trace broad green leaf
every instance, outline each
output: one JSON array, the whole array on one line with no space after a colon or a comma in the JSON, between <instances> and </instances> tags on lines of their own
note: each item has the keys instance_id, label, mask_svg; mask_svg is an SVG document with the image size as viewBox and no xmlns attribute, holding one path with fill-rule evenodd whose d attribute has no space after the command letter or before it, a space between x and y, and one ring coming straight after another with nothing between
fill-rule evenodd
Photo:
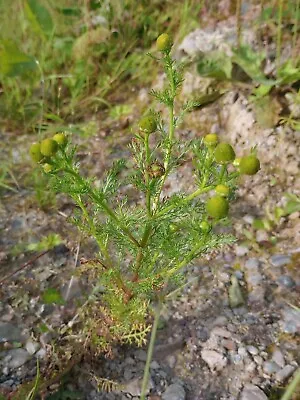
<instances>
[{"instance_id":1,"label":"broad green leaf","mask_svg":"<svg viewBox=\"0 0 300 400\"><path fill-rule=\"evenodd\" d=\"M198 108L202 108L214 102L224 95L224 92L216 91L211 92L213 93L205 94L195 99L194 104L195 102L193 109Z\"/></svg>"},{"instance_id":2,"label":"broad green leaf","mask_svg":"<svg viewBox=\"0 0 300 400\"><path fill-rule=\"evenodd\" d=\"M254 229L261 230L265 229L265 226L263 220L259 219L256 219L254 220L252 225Z\"/></svg>"},{"instance_id":3,"label":"broad green leaf","mask_svg":"<svg viewBox=\"0 0 300 400\"><path fill-rule=\"evenodd\" d=\"M64 300L61 295L56 289L52 288L48 288L42 295L42 301L46 304L60 304L60 305L64 304Z\"/></svg>"},{"instance_id":4,"label":"broad green leaf","mask_svg":"<svg viewBox=\"0 0 300 400\"><path fill-rule=\"evenodd\" d=\"M279 80L280 84L290 84L300 80L300 69L293 66L292 62L290 60L287 62L279 68L277 73Z\"/></svg>"},{"instance_id":5,"label":"broad green leaf","mask_svg":"<svg viewBox=\"0 0 300 400\"><path fill-rule=\"evenodd\" d=\"M230 58L224 54L220 53L211 53L200 60L197 66L197 70L200 75L206 77L213 78L219 80L224 80L231 79L231 75L232 65Z\"/></svg>"},{"instance_id":6,"label":"broad green leaf","mask_svg":"<svg viewBox=\"0 0 300 400\"><path fill-rule=\"evenodd\" d=\"M281 106L277 99L268 95L263 97L257 98L253 101L255 114L257 121L262 128L267 129L274 127L278 123L279 119L279 115L281 110Z\"/></svg>"},{"instance_id":7,"label":"broad green leaf","mask_svg":"<svg viewBox=\"0 0 300 400\"><path fill-rule=\"evenodd\" d=\"M293 200L289 201L288 202L285 207L284 210L285 215L289 215L295 212L300 211L300 200L298 201L291 201Z\"/></svg>"},{"instance_id":8,"label":"broad green leaf","mask_svg":"<svg viewBox=\"0 0 300 400\"><path fill-rule=\"evenodd\" d=\"M257 98L260 98L265 96L269 93L273 86L260 84L258 87L253 89L252 91L253 95Z\"/></svg>"},{"instance_id":9,"label":"broad green leaf","mask_svg":"<svg viewBox=\"0 0 300 400\"><path fill-rule=\"evenodd\" d=\"M14 41L10 40L4 40L0 42L0 75L10 77L18 76L19 75L24 75L28 73L37 69L37 65L34 58L23 53L18 47Z\"/></svg>"},{"instance_id":10,"label":"broad green leaf","mask_svg":"<svg viewBox=\"0 0 300 400\"><path fill-rule=\"evenodd\" d=\"M45 7L37 0L26 0L24 8L26 16L30 22L33 30L38 34L44 37L53 33L54 27L53 21L51 15L46 7Z\"/></svg>"},{"instance_id":11,"label":"broad green leaf","mask_svg":"<svg viewBox=\"0 0 300 400\"><path fill-rule=\"evenodd\" d=\"M232 60L235 63L244 70L244 71L251 79L260 81L261 82L268 81L263 73L261 68L262 62L265 58L264 54L253 51L249 46L243 45L239 49L234 51L234 54Z\"/></svg>"}]
</instances>

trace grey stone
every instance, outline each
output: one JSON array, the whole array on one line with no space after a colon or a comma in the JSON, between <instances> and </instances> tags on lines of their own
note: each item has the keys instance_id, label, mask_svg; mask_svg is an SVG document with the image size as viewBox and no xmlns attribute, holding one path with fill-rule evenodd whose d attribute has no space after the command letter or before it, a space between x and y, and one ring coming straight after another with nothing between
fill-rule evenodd
<instances>
[{"instance_id":1,"label":"grey stone","mask_svg":"<svg viewBox=\"0 0 300 400\"><path fill-rule=\"evenodd\" d=\"M140 396L141 392L142 381L139 379L134 379L125 385L125 386L122 390L123 393L127 393L131 395L132 396L136 396L136 397ZM146 392L147 395L153 387L154 386L152 381L150 378Z\"/></svg>"},{"instance_id":2,"label":"grey stone","mask_svg":"<svg viewBox=\"0 0 300 400\"><path fill-rule=\"evenodd\" d=\"M245 264L245 268L248 269L252 270L253 269L258 269L260 265L260 263L258 259L256 258L251 258L247 260Z\"/></svg>"},{"instance_id":3,"label":"grey stone","mask_svg":"<svg viewBox=\"0 0 300 400\"><path fill-rule=\"evenodd\" d=\"M300 311L296 309L286 307L282 312L283 321L282 326L283 324L283 331L286 333L295 333L300 332Z\"/></svg>"},{"instance_id":4,"label":"grey stone","mask_svg":"<svg viewBox=\"0 0 300 400\"><path fill-rule=\"evenodd\" d=\"M277 372L275 377L277 381L282 382L283 382L290 377L293 373L295 369L295 367L291 365L286 365L284 368Z\"/></svg>"},{"instance_id":5,"label":"grey stone","mask_svg":"<svg viewBox=\"0 0 300 400\"><path fill-rule=\"evenodd\" d=\"M249 248L244 246L237 246L236 249L236 254L238 257L242 257L246 255L249 251Z\"/></svg>"},{"instance_id":6,"label":"grey stone","mask_svg":"<svg viewBox=\"0 0 300 400\"><path fill-rule=\"evenodd\" d=\"M256 363L256 364L261 365L263 364L263 358L261 356L257 355L256 354L253 358Z\"/></svg>"},{"instance_id":7,"label":"grey stone","mask_svg":"<svg viewBox=\"0 0 300 400\"><path fill-rule=\"evenodd\" d=\"M219 371L223 369L227 364L227 358L225 357L220 353L214 350L203 350L202 349L201 354L202 359L206 362L211 370L215 370Z\"/></svg>"},{"instance_id":8,"label":"grey stone","mask_svg":"<svg viewBox=\"0 0 300 400\"><path fill-rule=\"evenodd\" d=\"M290 256L278 254L279 255L276 255L272 256L270 260L271 264L275 267L282 267L290 263L291 262L291 258Z\"/></svg>"},{"instance_id":9,"label":"grey stone","mask_svg":"<svg viewBox=\"0 0 300 400\"><path fill-rule=\"evenodd\" d=\"M154 360L154 361L151 362L150 367L151 369L155 370L160 368L160 366L158 362Z\"/></svg>"},{"instance_id":10,"label":"grey stone","mask_svg":"<svg viewBox=\"0 0 300 400\"><path fill-rule=\"evenodd\" d=\"M281 275L278 279L277 281L279 285L280 285L287 288L292 288L296 286L296 283L293 278L287 275Z\"/></svg>"},{"instance_id":11,"label":"grey stone","mask_svg":"<svg viewBox=\"0 0 300 400\"><path fill-rule=\"evenodd\" d=\"M280 368L275 362L269 361L265 361L263 365L263 370L266 374L271 375L279 371L280 369Z\"/></svg>"},{"instance_id":12,"label":"grey stone","mask_svg":"<svg viewBox=\"0 0 300 400\"><path fill-rule=\"evenodd\" d=\"M268 400L268 399L264 392L258 387L252 384L246 384L241 394L240 399L241 400Z\"/></svg>"},{"instance_id":13,"label":"grey stone","mask_svg":"<svg viewBox=\"0 0 300 400\"><path fill-rule=\"evenodd\" d=\"M235 308L244 304L245 303L238 280L234 274L231 278L231 284L228 290L229 302L231 307L234 308Z\"/></svg>"},{"instance_id":14,"label":"grey stone","mask_svg":"<svg viewBox=\"0 0 300 400\"><path fill-rule=\"evenodd\" d=\"M28 353L31 355L35 354L36 352L40 347L38 343L30 339L26 341L25 347Z\"/></svg>"},{"instance_id":15,"label":"grey stone","mask_svg":"<svg viewBox=\"0 0 300 400\"><path fill-rule=\"evenodd\" d=\"M43 348L42 348L38 351L37 351L36 355L35 353L36 358L41 359L41 360L46 358L47 353L45 349Z\"/></svg>"},{"instance_id":16,"label":"grey stone","mask_svg":"<svg viewBox=\"0 0 300 400\"><path fill-rule=\"evenodd\" d=\"M225 338L229 339L232 335L232 333L225 329L221 327L216 327L212 330L211 334Z\"/></svg>"},{"instance_id":17,"label":"grey stone","mask_svg":"<svg viewBox=\"0 0 300 400\"><path fill-rule=\"evenodd\" d=\"M134 371L133 373L132 369L128 368L127 367L124 371L124 377L125 381L128 381L132 379L134 375Z\"/></svg>"},{"instance_id":18,"label":"grey stone","mask_svg":"<svg viewBox=\"0 0 300 400\"><path fill-rule=\"evenodd\" d=\"M226 324L228 320L226 316L221 316L217 317L214 321L213 320L212 327L221 326L225 325Z\"/></svg>"},{"instance_id":19,"label":"grey stone","mask_svg":"<svg viewBox=\"0 0 300 400\"><path fill-rule=\"evenodd\" d=\"M197 337L200 341L205 342L208 340L209 336L208 331L204 328L200 328L200 329L196 331L196 333Z\"/></svg>"},{"instance_id":20,"label":"grey stone","mask_svg":"<svg viewBox=\"0 0 300 400\"><path fill-rule=\"evenodd\" d=\"M167 358L167 362L170 368L173 369L175 367L176 363L176 357L173 355L168 355Z\"/></svg>"},{"instance_id":21,"label":"grey stone","mask_svg":"<svg viewBox=\"0 0 300 400\"><path fill-rule=\"evenodd\" d=\"M134 355L135 359L137 359L141 361L146 361L147 357L147 352L143 350L140 349L136 351L135 350Z\"/></svg>"},{"instance_id":22,"label":"grey stone","mask_svg":"<svg viewBox=\"0 0 300 400\"><path fill-rule=\"evenodd\" d=\"M283 355L281 351L277 349L276 349L273 354L272 356L272 360L279 366L282 368L285 366L285 360Z\"/></svg>"},{"instance_id":23,"label":"grey stone","mask_svg":"<svg viewBox=\"0 0 300 400\"><path fill-rule=\"evenodd\" d=\"M166 390L162 395L162 400L185 400L186 396L185 390L184 390L183 386L177 383L174 383L169 386L168 386Z\"/></svg>"},{"instance_id":24,"label":"grey stone","mask_svg":"<svg viewBox=\"0 0 300 400\"><path fill-rule=\"evenodd\" d=\"M258 355L259 351L255 346L250 345L248 346L247 347L247 351L252 355Z\"/></svg>"},{"instance_id":25,"label":"grey stone","mask_svg":"<svg viewBox=\"0 0 300 400\"><path fill-rule=\"evenodd\" d=\"M258 243L262 243L263 242L268 241L269 237L268 238L268 233L264 230L258 230L256 233L256 240Z\"/></svg>"},{"instance_id":26,"label":"grey stone","mask_svg":"<svg viewBox=\"0 0 300 400\"><path fill-rule=\"evenodd\" d=\"M22 340L22 334L20 328L14 325L13 324L0 322L0 343L3 342L21 342Z\"/></svg>"},{"instance_id":27,"label":"grey stone","mask_svg":"<svg viewBox=\"0 0 300 400\"><path fill-rule=\"evenodd\" d=\"M14 369L18 368L26 363L30 358L30 354L25 350L21 348L17 349L13 349L8 352L8 360L7 365L10 369Z\"/></svg>"},{"instance_id":28,"label":"grey stone","mask_svg":"<svg viewBox=\"0 0 300 400\"><path fill-rule=\"evenodd\" d=\"M257 273L253 274L247 274L247 283L252 286L256 286L260 284L262 282L262 278L263 278L261 274Z\"/></svg>"}]
</instances>

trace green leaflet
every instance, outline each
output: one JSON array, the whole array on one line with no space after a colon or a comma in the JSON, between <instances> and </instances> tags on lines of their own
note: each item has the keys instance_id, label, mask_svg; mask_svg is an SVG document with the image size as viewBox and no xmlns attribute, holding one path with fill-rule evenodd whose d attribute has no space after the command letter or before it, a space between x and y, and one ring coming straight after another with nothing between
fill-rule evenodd
<instances>
[{"instance_id":1,"label":"green leaflet","mask_svg":"<svg viewBox=\"0 0 300 400\"><path fill-rule=\"evenodd\" d=\"M42 301L46 304L64 304L64 301L61 295L56 289L52 288L48 288L42 295Z\"/></svg>"},{"instance_id":2,"label":"green leaflet","mask_svg":"<svg viewBox=\"0 0 300 400\"><path fill-rule=\"evenodd\" d=\"M30 56L25 54L20 50L15 42L11 40L2 40L0 43L0 75L6 77L13 77L26 74L37 69L37 65L35 59Z\"/></svg>"},{"instance_id":3,"label":"green leaflet","mask_svg":"<svg viewBox=\"0 0 300 400\"><path fill-rule=\"evenodd\" d=\"M54 29L54 24L51 15L46 7L45 7L37 0L26 0L24 5L24 9L26 16L30 22L33 30L38 34L43 37L52 34Z\"/></svg>"}]
</instances>

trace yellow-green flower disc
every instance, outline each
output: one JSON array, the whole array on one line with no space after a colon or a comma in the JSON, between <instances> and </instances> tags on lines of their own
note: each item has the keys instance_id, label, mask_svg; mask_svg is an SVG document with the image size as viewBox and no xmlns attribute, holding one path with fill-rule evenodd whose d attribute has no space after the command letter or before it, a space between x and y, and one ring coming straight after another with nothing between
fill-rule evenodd
<instances>
[{"instance_id":1,"label":"yellow-green flower disc","mask_svg":"<svg viewBox=\"0 0 300 400\"><path fill-rule=\"evenodd\" d=\"M151 133L155 132L157 128L157 124L156 120L153 116L149 115L151 116L146 116L141 119L139 125L139 126L141 130L147 133Z\"/></svg>"},{"instance_id":2,"label":"yellow-green flower disc","mask_svg":"<svg viewBox=\"0 0 300 400\"><path fill-rule=\"evenodd\" d=\"M30 148L29 152L31 157L34 162L40 162L44 157L42 153L41 152L41 144L39 143L33 143Z\"/></svg>"},{"instance_id":3,"label":"yellow-green flower disc","mask_svg":"<svg viewBox=\"0 0 300 400\"><path fill-rule=\"evenodd\" d=\"M64 146L66 145L68 140L66 135L63 133L58 133L53 136L53 140L57 142L59 146Z\"/></svg>"},{"instance_id":4,"label":"yellow-green flower disc","mask_svg":"<svg viewBox=\"0 0 300 400\"><path fill-rule=\"evenodd\" d=\"M173 44L173 42L171 38L167 33L163 33L157 38L156 45L158 50L162 52L169 52Z\"/></svg>"},{"instance_id":5,"label":"yellow-green flower disc","mask_svg":"<svg viewBox=\"0 0 300 400\"><path fill-rule=\"evenodd\" d=\"M235 167L239 167L241 159L242 158L235 158L234 162L233 160L233 164Z\"/></svg>"},{"instance_id":6,"label":"yellow-green flower disc","mask_svg":"<svg viewBox=\"0 0 300 400\"><path fill-rule=\"evenodd\" d=\"M207 232L211 229L211 225L206 221L202 221L200 224L200 228L203 232Z\"/></svg>"},{"instance_id":7,"label":"yellow-green flower disc","mask_svg":"<svg viewBox=\"0 0 300 400\"><path fill-rule=\"evenodd\" d=\"M206 208L208 215L214 218L218 219L225 218L228 214L229 209L229 205L228 201L224 197L217 195L216 195L208 199L206 204Z\"/></svg>"},{"instance_id":8,"label":"yellow-green flower disc","mask_svg":"<svg viewBox=\"0 0 300 400\"><path fill-rule=\"evenodd\" d=\"M44 139L41 143L41 153L45 156L49 157L55 154L58 149L58 145L56 141L52 139Z\"/></svg>"},{"instance_id":9,"label":"yellow-green flower disc","mask_svg":"<svg viewBox=\"0 0 300 400\"><path fill-rule=\"evenodd\" d=\"M45 173L47 173L51 172L53 168L51 164L46 163L44 164L43 165L43 169Z\"/></svg>"},{"instance_id":10,"label":"yellow-green flower disc","mask_svg":"<svg viewBox=\"0 0 300 400\"><path fill-rule=\"evenodd\" d=\"M220 184L216 186L215 191L215 192L221 196L226 197L228 197L230 190L228 186L221 184Z\"/></svg>"},{"instance_id":11,"label":"yellow-green flower disc","mask_svg":"<svg viewBox=\"0 0 300 400\"><path fill-rule=\"evenodd\" d=\"M209 147L210 146L216 146L218 142L218 135L216 134L210 133L212 134L208 134L204 137L203 141L204 140L205 145Z\"/></svg>"},{"instance_id":12,"label":"yellow-green flower disc","mask_svg":"<svg viewBox=\"0 0 300 400\"><path fill-rule=\"evenodd\" d=\"M260 169L260 162L258 158L254 155L250 155L248 156L242 157L240 162L239 167L241 174L250 175L255 175Z\"/></svg>"},{"instance_id":13,"label":"yellow-green flower disc","mask_svg":"<svg viewBox=\"0 0 300 400\"><path fill-rule=\"evenodd\" d=\"M214 154L216 162L223 164L233 161L235 158L235 154L234 150L230 144L226 143L219 143L216 148Z\"/></svg>"}]
</instances>

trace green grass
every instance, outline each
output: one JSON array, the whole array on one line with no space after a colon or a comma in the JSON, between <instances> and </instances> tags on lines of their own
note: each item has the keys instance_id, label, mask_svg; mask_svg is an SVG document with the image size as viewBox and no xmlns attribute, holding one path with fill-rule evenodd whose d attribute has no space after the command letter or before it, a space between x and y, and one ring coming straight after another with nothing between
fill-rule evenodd
<instances>
[{"instance_id":1,"label":"green grass","mask_svg":"<svg viewBox=\"0 0 300 400\"><path fill-rule=\"evenodd\" d=\"M202 2L195 0L152 1L140 0L109 1L87 0L15 0L10 2L0 0L0 53L4 51L11 57L11 41L7 50L8 40L12 41L19 51L28 58L21 71L6 72L0 69L2 92L0 99L0 121L13 130L37 130L38 123L53 124L59 120L60 124L80 121L89 115L119 102L128 97L128 93L141 85L148 86L154 78L157 72L156 64L144 56L160 33L166 31L175 35L178 40L199 24L199 13ZM102 24L95 26L93 22L97 16L102 18ZM39 64L36 68L35 59Z\"/></svg>"}]
</instances>

